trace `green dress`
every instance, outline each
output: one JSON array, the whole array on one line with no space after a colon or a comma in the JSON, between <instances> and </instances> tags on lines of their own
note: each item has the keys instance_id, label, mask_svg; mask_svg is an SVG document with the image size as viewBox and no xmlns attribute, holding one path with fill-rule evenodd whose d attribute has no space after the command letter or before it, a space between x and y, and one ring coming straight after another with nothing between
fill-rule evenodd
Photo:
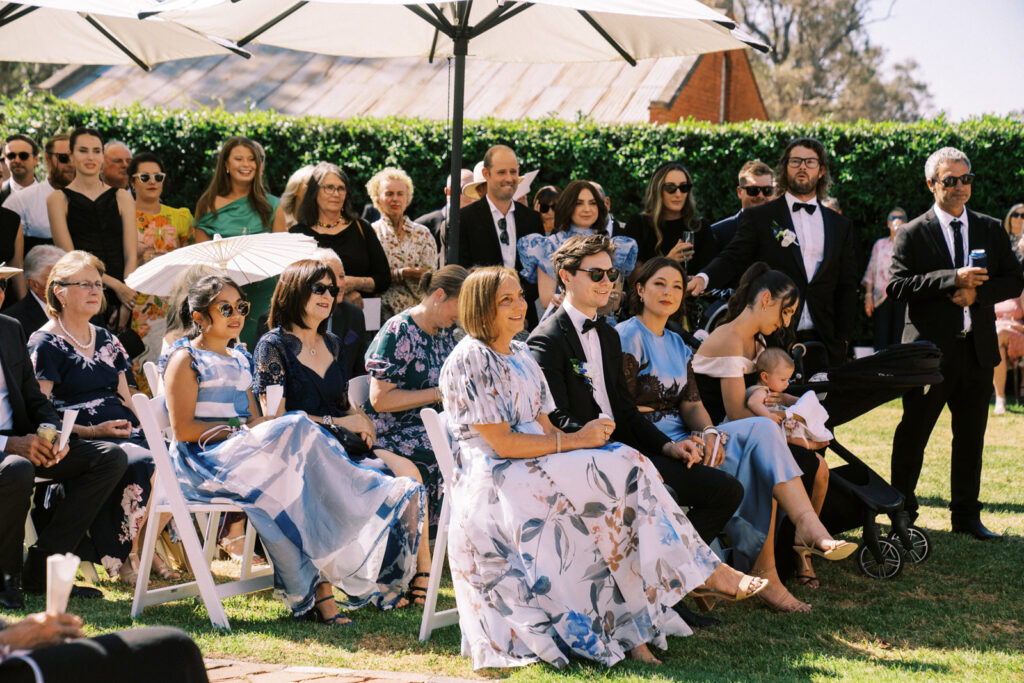
<instances>
[{"instance_id":1,"label":"green dress","mask_svg":"<svg viewBox=\"0 0 1024 683\"><path fill-rule=\"evenodd\" d=\"M261 218L251 207L247 197L242 197L220 208L215 212L208 212L196 221L196 227L212 238L216 233L224 238L269 231L269 227L264 230ZM254 349L257 338L257 320L262 313L269 310L271 300L278 278L274 277L243 286L243 290L252 308L241 333L240 340L247 345L247 349ZM274 212L280 202L277 197L266 195Z\"/></svg>"}]
</instances>

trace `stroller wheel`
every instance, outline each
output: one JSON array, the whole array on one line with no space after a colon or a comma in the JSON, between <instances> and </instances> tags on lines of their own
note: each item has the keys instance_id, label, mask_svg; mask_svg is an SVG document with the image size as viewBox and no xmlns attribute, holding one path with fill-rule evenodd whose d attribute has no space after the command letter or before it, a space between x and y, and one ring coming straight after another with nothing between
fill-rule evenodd
<instances>
[{"instance_id":1,"label":"stroller wheel","mask_svg":"<svg viewBox=\"0 0 1024 683\"><path fill-rule=\"evenodd\" d=\"M893 543L903 550L905 559L914 564L918 564L926 560L930 554L931 546L929 537L924 530L911 524L907 529L911 542L911 548L905 548L896 531L890 531L887 538Z\"/></svg>"},{"instance_id":2,"label":"stroller wheel","mask_svg":"<svg viewBox=\"0 0 1024 683\"><path fill-rule=\"evenodd\" d=\"M858 563L862 571L871 578L886 580L898 577L902 571L904 566L901 548L886 539L878 539L878 543L882 556L882 562L876 561L867 545L861 547L858 554Z\"/></svg>"}]
</instances>

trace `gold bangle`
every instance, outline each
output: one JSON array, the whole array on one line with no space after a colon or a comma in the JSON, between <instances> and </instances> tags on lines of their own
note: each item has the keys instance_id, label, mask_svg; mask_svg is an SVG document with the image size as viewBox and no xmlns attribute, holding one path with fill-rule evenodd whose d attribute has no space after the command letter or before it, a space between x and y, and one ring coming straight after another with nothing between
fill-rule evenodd
<instances>
[{"instance_id":1,"label":"gold bangle","mask_svg":"<svg viewBox=\"0 0 1024 683\"><path fill-rule=\"evenodd\" d=\"M556 438L556 453L559 454L562 452L561 437L561 432L556 430L555 434Z\"/></svg>"}]
</instances>

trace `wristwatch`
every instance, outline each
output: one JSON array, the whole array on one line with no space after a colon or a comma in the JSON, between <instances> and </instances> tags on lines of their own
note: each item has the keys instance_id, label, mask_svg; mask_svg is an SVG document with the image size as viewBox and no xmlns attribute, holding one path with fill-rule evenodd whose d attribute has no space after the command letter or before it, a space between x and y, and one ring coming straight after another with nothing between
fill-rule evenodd
<instances>
[{"instance_id":1,"label":"wristwatch","mask_svg":"<svg viewBox=\"0 0 1024 683\"><path fill-rule=\"evenodd\" d=\"M324 415L322 418L322 423L324 426L333 427L334 425L334 420L333 416L329 415Z\"/></svg>"}]
</instances>

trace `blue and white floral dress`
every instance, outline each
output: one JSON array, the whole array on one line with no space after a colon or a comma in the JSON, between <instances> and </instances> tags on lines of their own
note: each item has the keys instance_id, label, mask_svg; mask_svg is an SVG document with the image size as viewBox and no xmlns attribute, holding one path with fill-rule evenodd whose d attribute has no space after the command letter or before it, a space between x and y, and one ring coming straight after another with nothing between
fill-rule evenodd
<instances>
[{"instance_id":1,"label":"blue and white floral dress","mask_svg":"<svg viewBox=\"0 0 1024 683\"><path fill-rule=\"evenodd\" d=\"M424 507L424 489L410 477L390 477L352 463L339 442L299 411L263 423L204 450L195 442L177 442L171 454L186 497L197 502L226 497L240 504L259 534L274 564L275 593L299 616L313 607L316 587L326 580L346 593L345 607L356 608L371 602L387 609L401 598L414 570ZM197 348L187 341L175 353L189 353L199 384L195 416L200 420L223 421L232 417L249 418L247 391L252 383L251 358L242 349L231 349L231 357Z\"/></svg>"},{"instance_id":2,"label":"blue and white floral dress","mask_svg":"<svg viewBox=\"0 0 1024 683\"><path fill-rule=\"evenodd\" d=\"M452 484L449 559L460 618L463 654L473 658L474 668L519 666L542 660L563 668L571 656L586 657L610 666L623 659L629 650L646 642L666 649L666 635L690 635L692 631L671 607L712 573L719 563L674 502L649 459L621 443L527 459L500 459L473 425L507 422L519 433L542 433L538 417L554 408L544 375L525 344L513 341L511 355L501 354L469 336L460 342L441 370L441 386L448 426L455 440L455 470Z\"/></svg>"},{"instance_id":3,"label":"blue and white floral dress","mask_svg":"<svg viewBox=\"0 0 1024 683\"><path fill-rule=\"evenodd\" d=\"M529 282L536 283L538 278L537 274L538 268L557 282L558 278L554 270L552 255L570 238L577 235L591 235L596 233L593 229L571 226L568 231L557 231L550 234L532 234L521 237L517 242L517 249L522 265L521 276ZM628 276L636 266L638 254L638 245L633 238L622 236L611 237L615 251L612 265L621 272L623 276Z\"/></svg>"}]
</instances>

